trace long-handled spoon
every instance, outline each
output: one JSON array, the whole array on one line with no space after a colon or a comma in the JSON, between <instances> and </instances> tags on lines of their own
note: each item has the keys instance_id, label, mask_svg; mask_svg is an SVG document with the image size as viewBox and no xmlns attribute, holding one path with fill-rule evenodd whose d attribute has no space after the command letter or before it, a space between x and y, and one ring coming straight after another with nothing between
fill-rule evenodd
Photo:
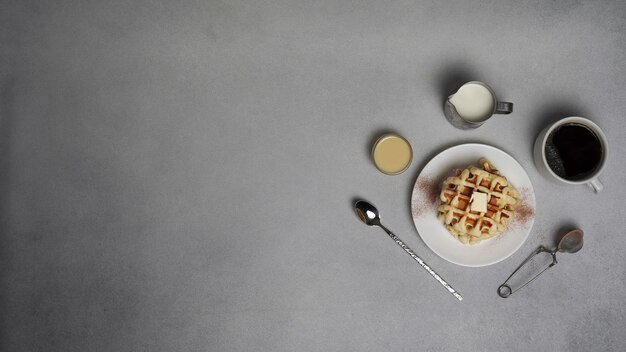
<instances>
[{"instance_id":1,"label":"long-handled spoon","mask_svg":"<svg viewBox=\"0 0 626 352\"><path fill-rule=\"evenodd\" d=\"M395 235L389 230L381 224L378 210L371 204L363 200L359 200L354 204L355 211L360 220L369 226L377 226L381 228L401 247L415 260L431 275L455 297L460 301L463 299L461 295L446 282L405 244Z\"/></svg>"}]
</instances>

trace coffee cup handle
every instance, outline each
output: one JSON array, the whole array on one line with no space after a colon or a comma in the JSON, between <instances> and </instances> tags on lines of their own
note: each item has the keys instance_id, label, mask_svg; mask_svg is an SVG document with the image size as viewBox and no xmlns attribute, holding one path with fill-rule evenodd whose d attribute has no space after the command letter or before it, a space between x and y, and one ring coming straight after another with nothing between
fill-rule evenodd
<instances>
[{"instance_id":1,"label":"coffee cup handle","mask_svg":"<svg viewBox=\"0 0 626 352\"><path fill-rule=\"evenodd\" d=\"M591 188L592 188L595 193L599 193L603 190L603 186L599 179L596 178L591 180L586 184Z\"/></svg>"},{"instance_id":2,"label":"coffee cup handle","mask_svg":"<svg viewBox=\"0 0 626 352\"><path fill-rule=\"evenodd\" d=\"M510 114L513 110L513 103L509 102L503 102L499 101L496 105L496 110L493 112L496 114Z\"/></svg>"}]
</instances>

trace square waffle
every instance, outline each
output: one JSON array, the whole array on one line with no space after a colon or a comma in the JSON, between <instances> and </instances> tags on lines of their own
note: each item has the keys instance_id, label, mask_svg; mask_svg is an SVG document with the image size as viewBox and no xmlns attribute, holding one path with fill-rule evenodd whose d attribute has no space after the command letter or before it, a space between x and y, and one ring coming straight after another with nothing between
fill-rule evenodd
<instances>
[{"instance_id":1,"label":"square waffle","mask_svg":"<svg viewBox=\"0 0 626 352\"><path fill-rule=\"evenodd\" d=\"M470 166L463 170L457 170L456 175L448 178L444 181L440 195L441 204L438 208L438 219L443 222L447 230L463 244L476 244L483 240L494 236L507 230L507 224L514 215L515 209L519 202L519 195L517 191L499 171L493 167L488 160L481 158L479 161L480 167ZM471 199L474 192L486 193L487 203L487 212L481 212L471 209Z\"/></svg>"}]
</instances>

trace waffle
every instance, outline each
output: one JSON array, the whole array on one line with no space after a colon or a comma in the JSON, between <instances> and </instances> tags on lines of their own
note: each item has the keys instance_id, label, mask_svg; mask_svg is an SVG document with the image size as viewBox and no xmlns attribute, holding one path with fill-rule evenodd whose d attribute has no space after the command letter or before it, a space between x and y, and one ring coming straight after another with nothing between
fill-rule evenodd
<instances>
[{"instance_id":1,"label":"waffle","mask_svg":"<svg viewBox=\"0 0 626 352\"><path fill-rule=\"evenodd\" d=\"M494 236L507 230L507 224L512 218L519 201L519 195L517 191L498 170L494 168L488 160L481 158L479 161L480 167L470 166L463 170L457 170L456 175L448 178L444 181L440 197L441 203L438 209L438 219L443 222L447 230L463 244L476 244L483 240ZM470 209L470 199L475 191L487 194L487 212L480 212Z\"/></svg>"}]
</instances>

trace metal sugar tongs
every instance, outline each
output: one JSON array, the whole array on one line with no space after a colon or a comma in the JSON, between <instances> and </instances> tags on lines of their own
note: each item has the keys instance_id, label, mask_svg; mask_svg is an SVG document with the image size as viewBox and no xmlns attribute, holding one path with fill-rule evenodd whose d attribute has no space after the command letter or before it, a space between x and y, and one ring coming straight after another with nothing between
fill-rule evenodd
<instances>
[{"instance_id":1,"label":"metal sugar tongs","mask_svg":"<svg viewBox=\"0 0 626 352\"><path fill-rule=\"evenodd\" d=\"M559 242L557 248L549 250L542 246L540 247L525 260L506 280L503 284L498 287L498 295L503 298L506 298L532 282L547 270L557 264L556 255L557 252L572 253L578 252L583 246L583 238L584 232L579 229L575 229L566 233ZM515 289L512 289L508 283L515 274L526 265L531 262L535 257L542 253L546 253L551 256L552 262L546 267L528 281Z\"/></svg>"}]
</instances>

